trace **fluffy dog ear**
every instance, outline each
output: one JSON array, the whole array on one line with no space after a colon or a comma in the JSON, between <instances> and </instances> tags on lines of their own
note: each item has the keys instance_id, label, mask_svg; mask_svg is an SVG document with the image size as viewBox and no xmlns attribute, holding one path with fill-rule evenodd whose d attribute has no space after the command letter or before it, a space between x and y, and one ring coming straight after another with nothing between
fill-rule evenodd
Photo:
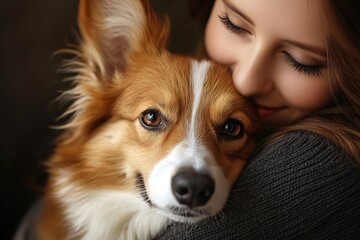
<instances>
[{"instance_id":1,"label":"fluffy dog ear","mask_svg":"<svg viewBox=\"0 0 360 240\"><path fill-rule=\"evenodd\" d=\"M80 0L79 17L79 25L83 41L81 43L79 51L75 52L77 56L76 60L71 60L64 65L66 70L77 73L72 79L75 83L73 88L65 92L62 99L69 99L73 101L72 105L68 109L62 116L72 116L69 122L57 128L68 129L69 135L66 137L69 142L81 136L84 137L108 118L110 117L112 104L118 95L118 86L113 86L119 83L133 55L138 54L152 53L163 50L166 47L169 29L169 25L168 21L160 22L146 0Z\"/></svg>"},{"instance_id":2,"label":"fluffy dog ear","mask_svg":"<svg viewBox=\"0 0 360 240\"><path fill-rule=\"evenodd\" d=\"M82 45L82 52L86 58L87 64L97 76L99 78L111 79L115 71L124 72L131 55L135 52L145 50L152 47L159 48L165 47L168 36L168 25L167 20L164 25L159 22L146 0L81 0L79 12L79 27L84 41Z\"/></svg>"}]
</instances>

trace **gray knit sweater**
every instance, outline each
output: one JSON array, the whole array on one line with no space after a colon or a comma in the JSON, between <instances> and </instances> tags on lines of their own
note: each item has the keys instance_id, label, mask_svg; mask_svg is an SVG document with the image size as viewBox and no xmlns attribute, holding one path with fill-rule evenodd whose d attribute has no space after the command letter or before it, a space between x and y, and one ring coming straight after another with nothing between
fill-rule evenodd
<instances>
[{"instance_id":1,"label":"gray knit sweater","mask_svg":"<svg viewBox=\"0 0 360 240\"><path fill-rule=\"evenodd\" d=\"M258 239L360 239L360 167L348 159L335 145L318 135L306 132L294 132L288 134L281 140L265 148L252 157L233 188L227 204L221 214L213 218L194 225L189 225L177 223L173 224L156 239L160 240L169 240L173 239L194 240L204 239L208 240L247 239L245 240Z\"/></svg>"}]
</instances>

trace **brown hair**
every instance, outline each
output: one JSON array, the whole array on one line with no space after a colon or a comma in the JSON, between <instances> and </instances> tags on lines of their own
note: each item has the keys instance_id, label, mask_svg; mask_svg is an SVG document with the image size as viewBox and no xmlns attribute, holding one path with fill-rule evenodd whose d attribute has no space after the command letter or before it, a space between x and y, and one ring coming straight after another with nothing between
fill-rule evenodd
<instances>
[{"instance_id":1,"label":"brown hair","mask_svg":"<svg viewBox=\"0 0 360 240\"><path fill-rule=\"evenodd\" d=\"M284 133L297 130L311 131L323 136L339 146L348 157L355 160L360 164L360 3L356 0L328 0L326 1L319 1L323 18L328 30L327 43L327 66L329 79L332 91L332 101L329 106L317 112L310 117L289 126L283 127L265 139L265 143L279 139ZM208 7L215 1L207 1L207 4L202 8L194 8L192 10L201 11L212 9ZM195 5L202 1L196 0L188 0L191 4ZM202 12L201 17L210 15Z\"/></svg>"}]
</instances>

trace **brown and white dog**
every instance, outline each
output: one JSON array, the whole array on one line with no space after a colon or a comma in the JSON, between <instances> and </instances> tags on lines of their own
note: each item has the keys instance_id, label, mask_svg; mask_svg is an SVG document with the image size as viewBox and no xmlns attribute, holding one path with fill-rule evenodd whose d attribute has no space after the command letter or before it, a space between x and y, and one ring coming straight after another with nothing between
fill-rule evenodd
<instances>
[{"instance_id":1,"label":"brown and white dog","mask_svg":"<svg viewBox=\"0 0 360 240\"><path fill-rule=\"evenodd\" d=\"M49 179L46 191L45 204L38 227L39 239L148 239L155 236L172 221L178 221L192 223L213 216L221 211L226 201L232 184L239 174L254 145L254 140L250 135L256 130L255 117L251 105L236 90L232 83L231 75L226 68L208 61L170 54L166 49L169 27L168 21L162 22L157 18L146 1L136 0L80 0L79 25L83 40L70 70L76 72L75 87L66 93L75 100L67 113L73 114L71 120L65 127L65 133L60 139L54 154L48 163Z\"/></svg>"}]
</instances>

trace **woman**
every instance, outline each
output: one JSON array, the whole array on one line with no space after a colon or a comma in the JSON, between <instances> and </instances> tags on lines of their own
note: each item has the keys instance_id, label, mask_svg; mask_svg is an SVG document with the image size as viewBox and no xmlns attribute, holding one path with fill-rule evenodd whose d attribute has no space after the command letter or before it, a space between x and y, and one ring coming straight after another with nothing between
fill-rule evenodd
<instances>
[{"instance_id":1,"label":"woman","mask_svg":"<svg viewBox=\"0 0 360 240\"><path fill-rule=\"evenodd\" d=\"M305 0L215 0L205 31L205 47L210 58L229 67L233 75L233 81L239 92L253 101L264 125L262 143L254 153L235 185L227 205L218 217L194 225L174 224L157 239L357 239L360 235L360 18L360 4L355 0L313 0L309 1Z\"/></svg>"}]
</instances>

